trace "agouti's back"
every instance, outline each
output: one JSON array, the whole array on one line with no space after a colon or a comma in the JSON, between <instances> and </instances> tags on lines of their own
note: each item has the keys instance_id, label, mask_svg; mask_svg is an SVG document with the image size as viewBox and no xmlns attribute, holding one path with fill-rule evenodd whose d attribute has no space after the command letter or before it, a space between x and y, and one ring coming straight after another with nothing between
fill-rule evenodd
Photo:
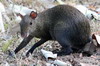
<instances>
[{"instance_id":1,"label":"agouti's back","mask_svg":"<svg viewBox=\"0 0 100 66\"><path fill-rule=\"evenodd\" d=\"M42 22L43 19L44 26L43 26L45 31L50 32L53 34L55 30L57 31L58 30L62 30L60 31L65 30L65 36L69 39L73 41L75 40L77 42L78 41L79 43L81 39L81 43L85 41L89 38L90 34L90 27L88 19L83 15L80 11L73 7L68 5L61 5L57 6L53 8L47 10L39 14L41 14L39 21L41 19ZM53 37L54 38L55 38L54 34ZM43 22L39 23L41 24Z\"/></svg>"}]
</instances>

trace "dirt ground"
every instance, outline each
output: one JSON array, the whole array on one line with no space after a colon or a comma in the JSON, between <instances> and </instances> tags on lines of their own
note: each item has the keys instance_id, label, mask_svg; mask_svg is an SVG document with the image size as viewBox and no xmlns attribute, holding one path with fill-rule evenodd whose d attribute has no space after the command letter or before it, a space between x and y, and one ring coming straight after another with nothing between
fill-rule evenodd
<instances>
[{"instance_id":1,"label":"dirt ground","mask_svg":"<svg viewBox=\"0 0 100 66\"><path fill-rule=\"evenodd\" d=\"M52 65L48 65L48 63L42 54L40 50L43 49L50 51L54 51L53 50L58 48L60 47L58 43L59 42L53 41L49 41L44 44L35 50L32 55L27 58L26 56L25 58L25 54L32 45L40 39L38 39L36 38L31 41L26 47L19 52L17 53L15 58L10 56L9 57L9 53L8 55L9 51L4 52L2 51L2 47L7 41L7 40L0 38L0 66L54 66ZM100 66L100 47L99 47L95 50L97 50L97 52L93 54L93 55L89 57L81 56L81 53L74 53L70 55L62 56L58 56L57 59L58 59L67 63L68 63L68 62L72 64L72 66ZM45 9L47 8L42 7L43 5L41 7L41 3L36 2L40 0L36 0L32 1L23 0L17 1L19 0L13 0L14 3L19 4L24 4L26 6L30 6L31 7L34 6L35 10L36 8L38 12L40 12ZM85 1L79 0L62 0L66 2L66 3L70 3L73 4L71 3L77 4L81 4L79 3L87 5L88 4L95 4L95 6L100 8L100 1L98 0L83 0ZM8 50L13 51L20 43L22 39L19 37L14 36L11 43L12 43L8 48ZM100 31L100 21L96 20L91 20L90 25L91 25L91 29L92 33L95 32ZM6 1L0 1L3 2L5 5L6 3ZM1 34L0 34L1 37L3 35ZM5 30L8 31L6 30L10 27L8 26L9 27ZM56 66L58 65L53 65ZM71 65L66 65L69 66ZM53 4L55 4L54 2ZM33 6L31 6L29 5L31 5ZM99 34L100 36L100 33Z\"/></svg>"}]
</instances>

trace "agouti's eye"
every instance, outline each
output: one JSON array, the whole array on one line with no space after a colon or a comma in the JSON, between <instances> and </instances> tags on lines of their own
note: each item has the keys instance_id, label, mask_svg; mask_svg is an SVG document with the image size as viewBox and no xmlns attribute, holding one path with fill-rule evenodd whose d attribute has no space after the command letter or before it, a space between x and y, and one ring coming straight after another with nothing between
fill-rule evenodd
<instances>
[{"instance_id":1,"label":"agouti's eye","mask_svg":"<svg viewBox=\"0 0 100 66\"><path fill-rule=\"evenodd\" d=\"M30 22L30 25L32 25L32 22Z\"/></svg>"}]
</instances>

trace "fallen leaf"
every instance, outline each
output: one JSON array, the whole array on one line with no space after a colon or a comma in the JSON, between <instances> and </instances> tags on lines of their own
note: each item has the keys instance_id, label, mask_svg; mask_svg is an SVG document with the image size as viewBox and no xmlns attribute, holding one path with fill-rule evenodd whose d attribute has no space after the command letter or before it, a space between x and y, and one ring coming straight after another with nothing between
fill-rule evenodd
<instances>
[{"instance_id":1,"label":"fallen leaf","mask_svg":"<svg viewBox=\"0 0 100 66\"><path fill-rule=\"evenodd\" d=\"M97 65L92 65L84 63L80 63L81 65L82 66L99 66Z\"/></svg>"},{"instance_id":2,"label":"fallen leaf","mask_svg":"<svg viewBox=\"0 0 100 66\"><path fill-rule=\"evenodd\" d=\"M99 46L100 44L100 36L96 34L93 34L92 37L93 40L94 38Z\"/></svg>"}]
</instances>

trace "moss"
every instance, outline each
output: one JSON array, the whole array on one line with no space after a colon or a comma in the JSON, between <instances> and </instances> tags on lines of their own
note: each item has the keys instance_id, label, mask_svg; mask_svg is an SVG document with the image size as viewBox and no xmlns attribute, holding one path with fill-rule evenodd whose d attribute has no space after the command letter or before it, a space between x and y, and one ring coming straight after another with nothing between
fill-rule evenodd
<instances>
[{"instance_id":1,"label":"moss","mask_svg":"<svg viewBox=\"0 0 100 66\"><path fill-rule=\"evenodd\" d=\"M0 42L2 42L4 40L0 38Z\"/></svg>"},{"instance_id":2,"label":"moss","mask_svg":"<svg viewBox=\"0 0 100 66\"><path fill-rule=\"evenodd\" d=\"M3 0L0 0L0 2L3 2Z\"/></svg>"},{"instance_id":3,"label":"moss","mask_svg":"<svg viewBox=\"0 0 100 66\"><path fill-rule=\"evenodd\" d=\"M15 38L11 38L13 39L9 40L3 44L2 49L3 52L6 52L8 48L12 43L13 45L13 42L17 39Z\"/></svg>"},{"instance_id":4,"label":"moss","mask_svg":"<svg viewBox=\"0 0 100 66\"><path fill-rule=\"evenodd\" d=\"M8 24L4 24L5 31L6 30L7 30L9 25Z\"/></svg>"}]
</instances>

